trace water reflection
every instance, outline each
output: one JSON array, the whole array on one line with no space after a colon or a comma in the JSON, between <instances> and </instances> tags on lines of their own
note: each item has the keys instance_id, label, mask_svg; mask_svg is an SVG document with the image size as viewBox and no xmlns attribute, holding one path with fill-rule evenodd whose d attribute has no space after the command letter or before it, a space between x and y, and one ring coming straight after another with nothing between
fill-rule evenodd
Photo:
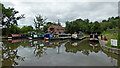
<instances>
[{"instance_id":1,"label":"water reflection","mask_svg":"<svg viewBox=\"0 0 120 68\"><path fill-rule=\"evenodd\" d=\"M16 59L20 59L18 60L24 61L24 58L26 57L22 57L18 55L17 56L18 49L16 48L20 46L18 45L22 43L13 44L15 43L11 42L10 43L7 41L3 42L7 44L3 44L2 47L3 47L2 50L2 66L17 66L18 64L19 63L14 60ZM12 43L12 44L11 45L11 43Z\"/></svg>"},{"instance_id":2,"label":"water reflection","mask_svg":"<svg viewBox=\"0 0 120 68\"><path fill-rule=\"evenodd\" d=\"M91 51L92 52L98 53L100 51L100 47L98 42L96 43L91 43L93 42L82 40L84 41L69 41L69 42L65 44L66 52L78 53L77 52L79 51L83 53L85 55L89 55ZM93 46L96 45L98 46Z\"/></svg>"},{"instance_id":3,"label":"water reflection","mask_svg":"<svg viewBox=\"0 0 120 68\"><path fill-rule=\"evenodd\" d=\"M60 54L61 58L63 58L63 57L67 59L66 57L67 57L73 54L76 54L77 59L78 58L81 56L82 58L84 55L89 57L90 59L88 60L95 59L90 56L95 53L96 54L100 55L102 58L103 56L105 57L108 59L108 58L111 54L108 54L105 52L106 55L108 55L108 57L101 53L103 52L100 47L100 44L97 42L93 42L86 40L79 41L67 40L57 40L46 42L42 40L31 40L23 39L19 39L17 40L3 40L3 43L2 48L3 46L2 55L2 66L14 66L21 65L29 63L26 59L30 58L29 60L34 63L34 64L39 65L40 63L40 61L44 61L44 64L41 63L43 65L47 65L48 60L44 58L51 58L48 56L51 56L50 53L50 51L52 55L52 59L53 57L55 60L54 56L59 56L57 55L58 54ZM56 57L57 60L59 60L60 62L52 60L50 61L49 65L60 65L60 63L65 61L66 60L60 61L60 60L62 60ZM71 56L71 57L68 58L73 58L71 59L70 59L71 63L73 61L72 59L73 59L77 60L75 58ZM73 65L71 64L72 63L66 64L69 62L67 60L67 63L63 63L64 65ZM109 60L108 60L107 63L105 61L106 65L111 65L109 62L108 64ZM117 59L113 57L112 58L117 60L119 62L116 64L119 64L120 60ZM76 62L76 63L80 63L82 66L83 62L82 64L79 60L77 61ZM33 60L37 61L39 62L38 64L32 61ZM101 60L101 64L98 63L100 63L100 62L95 61L100 65L102 65L102 61ZM19 54L24 52L25 53L24 55L20 55L22 54ZM85 61L84 64L87 64L87 62L90 63L87 61ZM27 54L26 53L28 52L25 52L27 51L31 51ZM30 55L26 57L25 55L25 54ZM57 53L57 54L55 53L56 50ZM24 48L25 49L27 50L25 51ZM98 58L96 57L95 57L96 59ZM66 54L69 53L71 54ZM78 65L80 64L75 64ZM60 51L61 49L61 53ZM31 64L27 64L29 65ZM35 57L37 58L34 58ZM41 58L43 59L40 59Z\"/></svg>"},{"instance_id":4,"label":"water reflection","mask_svg":"<svg viewBox=\"0 0 120 68\"><path fill-rule=\"evenodd\" d=\"M120 56L115 54L104 51L103 51L106 55L107 53L107 56L111 58L111 63L115 62L114 61L114 59L117 59L117 64L118 68L120 68Z\"/></svg>"}]
</instances>

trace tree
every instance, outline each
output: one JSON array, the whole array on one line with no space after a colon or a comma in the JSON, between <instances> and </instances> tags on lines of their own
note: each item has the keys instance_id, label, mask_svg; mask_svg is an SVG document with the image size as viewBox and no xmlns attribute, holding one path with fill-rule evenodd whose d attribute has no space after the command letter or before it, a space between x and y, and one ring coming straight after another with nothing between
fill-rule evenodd
<instances>
[{"instance_id":1,"label":"tree","mask_svg":"<svg viewBox=\"0 0 120 68\"><path fill-rule=\"evenodd\" d=\"M13 30L12 29L13 27L17 27L13 25L18 25L17 22L19 20L23 18L24 18L24 14L20 15L21 16L16 16L16 14L20 13L13 8L8 7L10 8L5 8L3 4L2 5L2 16L3 14L2 18L2 22L3 32L6 32L1 34L6 35L8 35L12 32L10 31L15 31ZM19 33L18 31L17 33ZM16 33L17 32L15 32L15 33Z\"/></svg>"},{"instance_id":2,"label":"tree","mask_svg":"<svg viewBox=\"0 0 120 68\"><path fill-rule=\"evenodd\" d=\"M97 33L95 32L100 33L101 32L100 23L97 21L95 21L92 26L91 29L91 33Z\"/></svg>"},{"instance_id":3,"label":"tree","mask_svg":"<svg viewBox=\"0 0 120 68\"><path fill-rule=\"evenodd\" d=\"M27 27L28 31L33 31L33 27L31 26L29 26Z\"/></svg>"},{"instance_id":4,"label":"tree","mask_svg":"<svg viewBox=\"0 0 120 68\"><path fill-rule=\"evenodd\" d=\"M3 4L2 6L2 16L3 14L2 20L2 24L5 28L9 28L13 25L18 25L17 22L19 20L23 18L24 18L24 14L23 14L20 16L16 17L16 14L20 13L13 8L8 7L10 8L5 8Z\"/></svg>"},{"instance_id":5,"label":"tree","mask_svg":"<svg viewBox=\"0 0 120 68\"><path fill-rule=\"evenodd\" d=\"M33 31L33 27L31 26L24 26L21 28L21 32L24 33L30 32Z\"/></svg>"},{"instance_id":6,"label":"tree","mask_svg":"<svg viewBox=\"0 0 120 68\"><path fill-rule=\"evenodd\" d=\"M89 27L90 29L89 24L89 20L87 19L84 20L80 19L76 19L76 20L71 22L67 21L66 24L66 26L65 31L71 33L77 32L81 31L86 33L89 32Z\"/></svg>"},{"instance_id":7,"label":"tree","mask_svg":"<svg viewBox=\"0 0 120 68\"><path fill-rule=\"evenodd\" d=\"M41 25L42 26L47 23L45 22L47 19L48 18L44 18L40 15L36 16L35 15L34 23L36 30L40 30L41 29Z\"/></svg>"},{"instance_id":8,"label":"tree","mask_svg":"<svg viewBox=\"0 0 120 68\"><path fill-rule=\"evenodd\" d=\"M71 31L70 28L71 30L71 25L69 24L72 24L68 21L66 21L66 25L65 30L66 33L71 33Z\"/></svg>"},{"instance_id":9,"label":"tree","mask_svg":"<svg viewBox=\"0 0 120 68\"><path fill-rule=\"evenodd\" d=\"M11 26L10 30L10 34L17 34L21 33L20 28L16 25L12 25L14 26Z\"/></svg>"}]
</instances>

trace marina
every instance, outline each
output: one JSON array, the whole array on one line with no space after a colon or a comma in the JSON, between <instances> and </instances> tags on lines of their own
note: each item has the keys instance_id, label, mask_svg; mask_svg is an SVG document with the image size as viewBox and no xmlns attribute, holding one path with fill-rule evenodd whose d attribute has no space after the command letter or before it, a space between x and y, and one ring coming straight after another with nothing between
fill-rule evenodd
<instances>
[{"instance_id":1,"label":"marina","mask_svg":"<svg viewBox=\"0 0 120 68\"><path fill-rule=\"evenodd\" d=\"M55 68L108 68L120 68L120 17L118 14L117 10L120 3L116 2L104 2L100 1L100 2L87 1L87 0L83 3L83 0L82 2L70 0L65 1L59 0L61 1L53 0L48 1L36 0L18 0L20 1L12 0L2 0L0 3L1 6L0 11L0 23L1 21L0 30L0 68L35 68L50 68L48 67Z\"/></svg>"}]
</instances>

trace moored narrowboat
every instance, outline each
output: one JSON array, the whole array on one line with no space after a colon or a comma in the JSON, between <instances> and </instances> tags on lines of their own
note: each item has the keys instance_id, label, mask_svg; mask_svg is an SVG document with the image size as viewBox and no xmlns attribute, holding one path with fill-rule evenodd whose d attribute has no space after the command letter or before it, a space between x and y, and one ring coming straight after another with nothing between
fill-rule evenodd
<instances>
[{"instance_id":1,"label":"moored narrowboat","mask_svg":"<svg viewBox=\"0 0 120 68\"><path fill-rule=\"evenodd\" d=\"M79 40L84 39L82 37L84 36L80 33L78 34L75 32L76 33L72 34L71 40Z\"/></svg>"},{"instance_id":2,"label":"moored narrowboat","mask_svg":"<svg viewBox=\"0 0 120 68\"><path fill-rule=\"evenodd\" d=\"M49 42L50 35L49 34L45 34L44 37L44 41Z\"/></svg>"},{"instance_id":3,"label":"moored narrowboat","mask_svg":"<svg viewBox=\"0 0 120 68\"><path fill-rule=\"evenodd\" d=\"M5 39L17 39L28 38L30 34L9 34L9 36Z\"/></svg>"},{"instance_id":4,"label":"moored narrowboat","mask_svg":"<svg viewBox=\"0 0 120 68\"><path fill-rule=\"evenodd\" d=\"M32 34L27 38L30 40L34 39L38 39L39 38L38 34Z\"/></svg>"},{"instance_id":5,"label":"moored narrowboat","mask_svg":"<svg viewBox=\"0 0 120 68\"><path fill-rule=\"evenodd\" d=\"M71 40L79 39L77 37L77 34L72 34Z\"/></svg>"},{"instance_id":6,"label":"moored narrowboat","mask_svg":"<svg viewBox=\"0 0 120 68\"><path fill-rule=\"evenodd\" d=\"M98 35L96 34L90 34L90 41L98 41Z\"/></svg>"},{"instance_id":7,"label":"moored narrowboat","mask_svg":"<svg viewBox=\"0 0 120 68\"><path fill-rule=\"evenodd\" d=\"M20 34L10 34L8 37L8 39L17 39L22 38L22 35Z\"/></svg>"},{"instance_id":8,"label":"moored narrowboat","mask_svg":"<svg viewBox=\"0 0 120 68\"><path fill-rule=\"evenodd\" d=\"M58 37L60 39L70 39L71 38L71 34L59 34Z\"/></svg>"},{"instance_id":9,"label":"moored narrowboat","mask_svg":"<svg viewBox=\"0 0 120 68\"><path fill-rule=\"evenodd\" d=\"M45 33L41 33L31 32L28 38L29 40L36 39L44 39L44 37Z\"/></svg>"},{"instance_id":10,"label":"moored narrowboat","mask_svg":"<svg viewBox=\"0 0 120 68\"><path fill-rule=\"evenodd\" d=\"M54 40L67 39L71 39L71 34L55 34L51 36L50 39L50 40Z\"/></svg>"},{"instance_id":11,"label":"moored narrowboat","mask_svg":"<svg viewBox=\"0 0 120 68\"><path fill-rule=\"evenodd\" d=\"M45 33L39 33L38 36L39 38L44 39L44 37Z\"/></svg>"}]
</instances>

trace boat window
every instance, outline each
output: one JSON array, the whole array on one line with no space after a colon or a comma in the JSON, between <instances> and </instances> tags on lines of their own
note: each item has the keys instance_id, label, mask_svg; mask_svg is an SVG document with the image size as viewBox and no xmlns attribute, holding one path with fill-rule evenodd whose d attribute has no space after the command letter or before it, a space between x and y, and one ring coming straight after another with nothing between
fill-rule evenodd
<instances>
[{"instance_id":1,"label":"boat window","mask_svg":"<svg viewBox=\"0 0 120 68\"><path fill-rule=\"evenodd\" d=\"M71 35L59 35L59 37L66 37Z\"/></svg>"}]
</instances>

